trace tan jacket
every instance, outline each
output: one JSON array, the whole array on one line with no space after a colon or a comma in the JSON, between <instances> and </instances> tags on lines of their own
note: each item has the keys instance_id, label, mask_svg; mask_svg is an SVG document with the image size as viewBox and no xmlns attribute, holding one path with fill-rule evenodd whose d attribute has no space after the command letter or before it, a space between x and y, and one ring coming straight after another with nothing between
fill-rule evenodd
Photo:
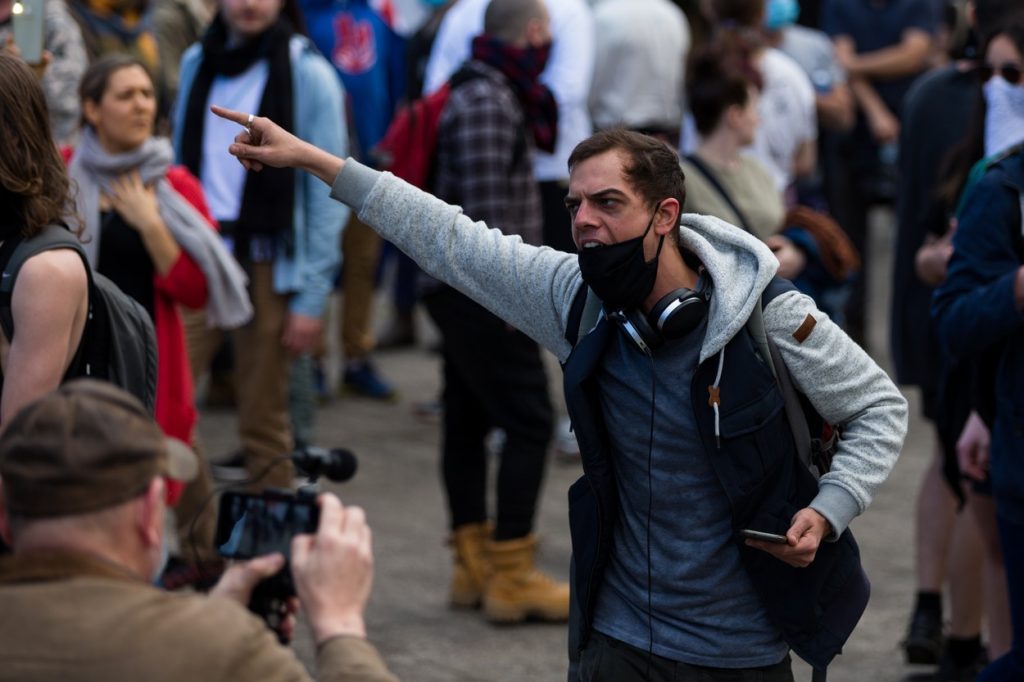
<instances>
[{"instance_id":1,"label":"tan jacket","mask_svg":"<svg viewBox=\"0 0 1024 682\"><path fill-rule=\"evenodd\" d=\"M228 599L164 592L143 582L123 568L96 557L62 552L33 552L0 558L0 681L117 681L178 682L232 680L298 681L311 679L290 648L282 647L263 623L240 605ZM320 681L369 682L396 682L371 644L358 638L338 637L323 644L316 655Z\"/></svg>"}]
</instances>

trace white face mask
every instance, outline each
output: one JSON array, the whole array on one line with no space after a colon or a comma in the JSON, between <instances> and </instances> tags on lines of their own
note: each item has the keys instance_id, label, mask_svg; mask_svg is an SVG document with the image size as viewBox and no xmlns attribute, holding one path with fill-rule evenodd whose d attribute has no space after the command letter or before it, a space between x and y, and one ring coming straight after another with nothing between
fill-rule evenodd
<instances>
[{"instance_id":1,"label":"white face mask","mask_svg":"<svg viewBox=\"0 0 1024 682\"><path fill-rule=\"evenodd\" d=\"M986 104L985 133L985 156L990 157L1024 141L1024 85L1011 85L1000 75L996 75L987 81L983 87L983 91Z\"/></svg>"}]
</instances>

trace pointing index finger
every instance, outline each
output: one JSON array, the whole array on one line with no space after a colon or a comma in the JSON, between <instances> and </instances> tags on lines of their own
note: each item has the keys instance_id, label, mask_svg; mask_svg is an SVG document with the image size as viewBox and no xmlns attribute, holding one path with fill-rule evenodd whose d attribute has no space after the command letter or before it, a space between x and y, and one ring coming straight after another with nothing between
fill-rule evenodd
<instances>
[{"instance_id":1,"label":"pointing index finger","mask_svg":"<svg viewBox=\"0 0 1024 682\"><path fill-rule=\"evenodd\" d=\"M211 105L211 111L216 115L227 120L234 122L245 127L248 119L248 114L229 109L216 105Z\"/></svg>"}]
</instances>

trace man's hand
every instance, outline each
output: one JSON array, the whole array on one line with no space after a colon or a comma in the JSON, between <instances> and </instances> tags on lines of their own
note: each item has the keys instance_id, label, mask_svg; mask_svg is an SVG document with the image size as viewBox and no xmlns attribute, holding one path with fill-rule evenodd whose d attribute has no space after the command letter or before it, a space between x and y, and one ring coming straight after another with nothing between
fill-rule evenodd
<instances>
[{"instance_id":1,"label":"man's hand","mask_svg":"<svg viewBox=\"0 0 1024 682\"><path fill-rule=\"evenodd\" d=\"M829 522L816 511L810 508L804 508L796 513L793 518L790 529L786 533L787 541L786 545L748 539L744 542L749 546L765 551L788 564L797 567L806 567L812 563L821 542L830 530Z\"/></svg>"},{"instance_id":2,"label":"man's hand","mask_svg":"<svg viewBox=\"0 0 1024 682\"><path fill-rule=\"evenodd\" d=\"M322 318L312 317L296 313L289 312L286 317L284 332L282 336L282 343L291 354L297 355L314 350L319 341L323 326Z\"/></svg>"},{"instance_id":3,"label":"man's hand","mask_svg":"<svg viewBox=\"0 0 1024 682\"><path fill-rule=\"evenodd\" d=\"M959 466L961 473L975 480L984 481L988 475L990 463L990 451L991 435L988 428L977 412L971 411L970 415L956 444Z\"/></svg>"},{"instance_id":4,"label":"man's hand","mask_svg":"<svg viewBox=\"0 0 1024 682\"><path fill-rule=\"evenodd\" d=\"M210 591L210 596L218 596L234 600L245 606L249 603L253 590L258 583L274 575L283 568L285 561L284 557L280 552L244 561L236 562L228 566L218 582Z\"/></svg>"},{"instance_id":5,"label":"man's hand","mask_svg":"<svg viewBox=\"0 0 1024 682\"><path fill-rule=\"evenodd\" d=\"M249 560L231 564L214 587L209 592L210 596L230 599L248 607L253 591L258 583L273 576L285 566L284 556L278 552ZM281 620L277 629L285 640L290 641L293 637L295 625L295 616L299 608L298 599L292 598L287 601L280 616Z\"/></svg>"},{"instance_id":6,"label":"man's hand","mask_svg":"<svg viewBox=\"0 0 1024 682\"><path fill-rule=\"evenodd\" d=\"M319 495L320 515L319 526L316 535L302 534L293 538L291 546L292 571L299 599L306 612L317 644L339 635L366 636L363 615L372 587L373 571L372 538L363 510L358 507L343 507L339 499L332 494L327 493Z\"/></svg>"},{"instance_id":7,"label":"man's hand","mask_svg":"<svg viewBox=\"0 0 1024 682\"><path fill-rule=\"evenodd\" d=\"M216 115L245 127L236 137L228 149L229 153L235 156L247 170L260 171L265 166L280 168L286 167L297 168L308 171L330 185L345 164L343 160L300 139L283 129L268 118L254 116L250 125L248 114L213 105L210 110Z\"/></svg>"}]
</instances>

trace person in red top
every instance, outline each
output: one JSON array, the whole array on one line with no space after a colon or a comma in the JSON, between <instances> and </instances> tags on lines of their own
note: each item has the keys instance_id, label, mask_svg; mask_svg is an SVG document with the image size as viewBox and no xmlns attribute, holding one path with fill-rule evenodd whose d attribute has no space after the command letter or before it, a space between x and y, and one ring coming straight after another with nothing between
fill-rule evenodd
<instances>
[{"instance_id":1,"label":"person in red top","mask_svg":"<svg viewBox=\"0 0 1024 682\"><path fill-rule=\"evenodd\" d=\"M93 266L146 308L155 324L158 355L155 419L165 434L191 444L197 418L192 380L179 304L196 310L210 305L209 317L219 326L238 326L246 321L251 310L245 290L245 275L221 245L198 180L182 167L170 166L173 156L170 142L153 135L157 104L153 81L142 62L125 55L112 55L96 61L86 72L80 86L83 122L80 144L70 155L69 176L78 184L77 209L84 226L83 244ZM190 564L214 561L212 512L203 514L193 539L186 532L195 509L187 509L178 519L183 548ZM204 471L186 497L203 499L211 487Z\"/></svg>"}]
</instances>

